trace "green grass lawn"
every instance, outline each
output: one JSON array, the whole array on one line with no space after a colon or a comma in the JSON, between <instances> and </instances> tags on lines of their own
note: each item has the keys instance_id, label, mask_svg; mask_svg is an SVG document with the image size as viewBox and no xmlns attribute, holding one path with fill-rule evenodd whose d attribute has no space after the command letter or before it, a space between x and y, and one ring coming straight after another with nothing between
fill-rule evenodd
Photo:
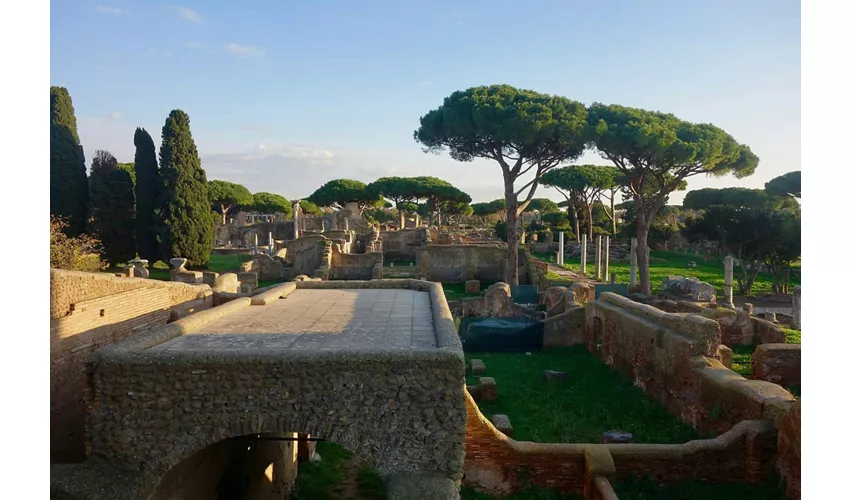
<instances>
[{"instance_id":1,"label":"green grass lawn","mask_svg":"<svg viewBox=\"0 0 850 500\"><path fill-rule=\"evenodd\" d=\"M552 348L529 355L510 353L468 354L467 359L479 358L483 360L487 368L485 376L495 377L499 396L496 402L479 404L482 413L489 418L494 414L505 414L510 418L514 431L514 440L559 443L599 443L603 432L610 430L623 430L633 434L635 442L648 443L682 443L701 437L696 431L671 415L659 404L649 399L622 374L616 372L594 357L582 345L565 348ZM567 380L549 383L541 373L547 369L567 372ZM469 375L467 385L478 385L478 377Z\"/></svg>"},{"instance_id":2,"label":"green grass lawn","mask_svg":"<svg viewBox=\"0 0 850 500\"><path fill-rule=\"evenodd\" d=\"M613 485L615 492L620 500L730 500L735 499L758 500L782 500L786 498L784 491L780 488L778 479L773 479L767 484L755 484L723 482L684 481L663 487L658 486L653 480L646 478L629 477L617 480Z\"/></svg>"},{"instance_id":3,"label":"green grass lawn","mask_svg":"<svg viewBox=\"0 0 850 500\"><path fill-rule=\"evenodd\" d=\"M494 283L482 282L480 285L480 292L467 294L465 291L465 283L442 283L444 294L447 301L456 300L460 300L464 298L483 296L487 288Z\"/></svg>"},{"instance_id":4,"label":"green grass lawn","mask_svg":"<svg viewBox=\"0 0 850 500\"><path fill-rule=\"evenodd\" d=\"M461 500L581 500L584 496L576 494L569 494L545 489L536 485L524 488L518 491L502 496L494 496L477 490L473 487L468 485L462 485L460 492L460 496Z\"/></svg>"},{"instance_id":5,"label":"green grass lawn","mask_svg":"<svg viewBox=\"0 0 850 500\"><path fill-rule=\"evenodd\" d=\"M650 262L650 281L652 289L656 293L662 289L662 281L664 277L671 275L682 275L688 277L693 277L713 285L719 298L723 296L724 280L724 267L722 262L711 260L707 263L703 261L703 257L698 255L667 251L654 251L650 253L652 259L660 259L664 262ZM759 273L754 283L752 291L754 295L759 294L772 293L772 276L768 273ZM629 262L609 262L609 273L616 273L618 282L628 282L630 269ZM564 267L575 272L580 272L580 258L571 259L565 259ZM587 270L587 276L593 276L595 269L592 255L588 255ZM534 255L539 258L548 262L554 262L554 255ZM791 276L791 286L800 285L800 279ZM690 268L686 265L690 261L695 261L698 267Z\"/></svg>"},{"instance_id":6,"label":"green grass lawn","mask_svg":"<svg viewBox=\"0 0 850 500\"><path fill-rule=\"evenodd\" d=\"M354 472L352 464L353 454L341 446L331 442L323 441L317 443L317 452L322 459L317 462L307 462L299 464L296 481L290 498L294 500L331 500L339 498L350 498L352 493L356 494L356 498L360 500L381 500L385 498L383 482L377 472L373 468L361 463ZM347 484L351 482L350 477L354 473L353 484Z\"/></svg>"}]
</instances>

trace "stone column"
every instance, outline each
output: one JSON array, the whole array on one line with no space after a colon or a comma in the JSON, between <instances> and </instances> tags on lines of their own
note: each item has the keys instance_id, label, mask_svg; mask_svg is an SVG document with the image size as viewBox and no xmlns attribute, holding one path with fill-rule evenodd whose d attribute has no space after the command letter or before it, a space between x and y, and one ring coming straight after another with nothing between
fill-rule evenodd
<instances>
[{"instance_id":1,"label":"stone column","mask_svg":"<svg viewBox=\"0 0 850 500\"><path fill-rule=\"evenodd\" d=\"M586 274L587 254L587 235L583 233L581 236L580 253L581 251L580 260L580 270L581 274Z\"/></svg>"},{"instance_id":2,"label":"stone column","mask_svg":"<svg viewBox=\"0 0 850 500\"><path fill-rule=\"evenodd\" d=\"M269 255L273 255L274 247L274 242L271 230L268 234L269 236L269 240L268 251Z\"/></svg>"},{"instance_id":3,"label":"stone column","mask_svg":"<svg viewBox=\"0 0 850 500\"><path fill-rule=\"evenodd\" d=\"M631 288L637 285L637 258L636 254L637 240L635 237L631 238L630 253L630 273L629 284Z\"/></svg>"},{"instance_id":4,"label":"stone column","mask_svg":"<svg viewBox=\"0 0 850 500\"><path fill-rule=\"evenodd\" d=\"M420 225L420 217L418 213L416 213L415 216L415 228L418 228Z\"/></svg>"},{"instance_id":5,"label":"stone column","mask_svg":"<svg viewBox=\"0 0 850 500\"><path fill-rule=\"evenodd\" d=\"M602 253L602 236L597 234L595 249L595 270L594 277L597 281L601 279Z\"/></svg>"},{"instance_id":6,"label":"stone column","mask_svg":"<svg viewBox=\"0 0 850 500\"><path fill-rule=\"evenodd\" d=\"M344 217L343 220L343 227L344 231L349 231L349 219L348 217Z\"/></svg>"},{"instance_id":7,"label":"stone column","mask_svg":"<svg viewBox=\"0 0 850 500\"><path fill-rule=\"evenodd\" d=\"M602 264L603 272L603 282L609 282L609 254L610 236L604 236L604 243L603 266Z\"/></svg>"},{"instance_id":8,"label":"stone column","mask_svg":"<svg viewBox=\"0 0 850 500\"><path fill-rule=\"evenodd\" d=\"M731 306L733 303L733 292L734 270L734 260L733 256L727 256L724 260L724 303Z\"/></svg>"},{"instance_id":9,"label":"stone column","mask_svg":"<svg viewBox=\"0 0 850 500\"><path fill-rule=\"evenodd\" d=\"M294 232L294 238L292 239L298 239L299 235L299 225L298 218L294 216L293 220Z\"/></svg>"},{"instance_id":10,"label":"stone column","mask_svg":"<svg viewBox=\"0 0 850 500\"><path fill-rule=\"evenodd\" d=\"M255 231L254 236L255 236L254 241L254 255L256 255L259 253L258 250L258 235Z\"/></svg>"},{"instance_id":11,"label":"stone column","mask_svg":"<svg viewBox=\"0 0 850 500\"><path fill-rule=\"evenodd\" d=\"M558 264L562 266L563 266L564 262L564 233L565 232L561 231L559 233L559 237Z\"/></svg>"},{"instance_id":12,"label":"stone column","mask_svg":"<svg viewBox=\"0 0 850 500\"><path fill-rule=\"evenodd\" d=\"M792 303L792 324L791 326L795 329L801 329L801 286L796 286L793 288Z\"/></svg>"}]
</instances>

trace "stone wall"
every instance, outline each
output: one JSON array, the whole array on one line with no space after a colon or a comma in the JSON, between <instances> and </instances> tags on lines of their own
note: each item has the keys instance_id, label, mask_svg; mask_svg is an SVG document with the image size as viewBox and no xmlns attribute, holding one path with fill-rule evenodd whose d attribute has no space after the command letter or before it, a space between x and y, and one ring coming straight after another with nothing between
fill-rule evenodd
<instances>
[{"instance_id":1,"label":"stone wall","mask_svg":"<svg viewBox=\"0 0 850 500\"><path fill-rule=\"evenodd\" d=\"M416 261L420 277L430 281L449 283L458 283L470 280L479 280L483 282L507 282L507 247L502 245L470 245L430 245L416 249ZM528 260L525 252L519 252L519 284L532 284L527 267Z\"/></svg>"},{"instance_id":2,"label":"stone wall","mask_svg":"<svg viewBox=\"0 0 850 500\"><path fill-rule=\"evenodd\" d=\"M400 260L415 261L416 257L416 249L427 245L429 236L427 228L414 228L395 231L381 231L382 248L385 258L389 261Z\"/></svg>"},{"instance_id":3,"label":"stone wall","mask_svg":"<svg viewBox=\"0 0 850 500\"><path fill-rule=\"evenodd\" d=\"M255 299L241 298L97 351L90 364L91 404L87 446L90 454L115 465L137 468L144 477L142 489L149 491L167 471L195 453L222 440L244 435L295 432L315 435L333 441L359 455L383 475L399 472L435 472L460 480L463 461L466 415L463 396L465 370L462 350L440 285L416 280L381 280L377 281L297 281L297 288L402 288L426 291L430 294L437 348L405 351L358 351L358 356L332 351L185 351L178 354L151 348L163 342L199 329L242 307L264 307ZM280 286L276 298L296 288L290 283Z\"/></svg>"},{"instance_id":4,"label":"stone wall","mask_svg":"<svg viewBox=\"0 0 850 500\"><path fill-rule=\"evenodd\" d=\"M775 383L784 387L801 384L801 344L792 344L777 343L773 344L762 344L757 347L752 357L753 378Z\"/></svg>"},{"instance_id":5,"label":"stone wall","mask_svg":"<svg viewBox=\"0 0 850 500\"><path fill-rule=\"evenodd\" d=\"M722 365L719 351L720 327L717 322L700 315L668 313L611 293L603 293L598 300L590 302L585 306L585 342L590 352L613 368L623 372L648 395L665 406L674 415L695 428L707 432L725 432L742 420L773 419L775 415L788 411L795 398L779 385L757 380L748 380Z\"/></svg>"},{"instance_id":6,"label":"stone wall","mask_svg":"<svg viewBox=\"0 0 850 500\"><path fill-rule=\"evenodd\" d=\"M94 350L137 333L168 322L171 318L212 307L212 291L208 285L191 285L147 279L118 277L105 273L88 273L51 269L50 281L51 409L51 462L77 462L84 458L84 429L85 409L84 396L86 381L85 362Z\"/></svg>"},{"instance_id":7,"label":"stone wall","mask_svg":"<svg viewBox=\"0 0 850 500\"><path fill-rule=\"evenodd\" d=\"M266 254L257 254L251 261L240 264L239 273L250 272L257 273L258 280L280 280L284 275L284 268L281 260L272 257Z\"/></svg>"},{"instance_id":8,"label":"stone wall","mask_svg":"<svg viewBox=\"0 0 850 500\"><path fill-rule=\"evenodd\" d=\"M610 478L616 492L616 479L635 473L648 476L661 485L684 480L703 479L708 481L757 482L769 479L776 454L776 431L768 422L756 421L740 422L727 432L713 439L692 441L682 444L663 445L655 444L554 444L515 441L497 430L487 418L482 415L473 398L466 392L467 420L466 459L464 465L464 482L495 495L502 495L519 489L524 479L533 484L577 494L584 494L584 498L606 498L592 495L594 479L602 472Z\"/></svg>"},{"instance_id":9,"label":"stone wall","mask_svg":"<svg viewBox=\"0 0 850 500\"><path fill-rule=\"evenodd\" d=\"M376 265L383 262L383 254L378 252L359 254L353 254L343 253L338 245L334 244L333 249L331 268L331 279L340 280L369 280L373 278L373 271Z\"/></svg>"},{"instance_id":10,"label":"stone wall","mask_svg":"<svg viewBox=\"0 0 850 500\"><path fill-rule=\"evenodd\" d=\"M324 264L323 257L326 247L331 242L321 235L316 234L314 235L307 235L295 240L285 242L284 247L276 252L276 256L280 257L290 262L293 276L302 275L313 276L316 270Z\"/></svg>"}]
</instances>

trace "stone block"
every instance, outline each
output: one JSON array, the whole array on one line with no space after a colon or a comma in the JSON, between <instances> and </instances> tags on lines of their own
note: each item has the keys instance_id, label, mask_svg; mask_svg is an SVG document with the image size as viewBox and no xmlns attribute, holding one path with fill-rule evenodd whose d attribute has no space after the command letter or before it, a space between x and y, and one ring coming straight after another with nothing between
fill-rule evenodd
<instances>
[{"instance_id":1,"label":"stone block","mask_svg":"<svg viewBox=\"0 0 850 500\"><path fill-rule=\"evenodd\" d=\"M593 300L594 296L594 287L588 283L584 282L575 282L570 286L570 290L575 293L575 298L576 302L582 305L586 304L589 301Z\"/></svg>"},{"instance_id":2,"label":"stone block","mask_svg":"<svg viewBox=\"0 0 850 500\"><path fill-rule=\"evenodd\" d=\"M494 414L490 420L494 427L501 432L507 436L512 438L513 429L510 420L508 416L503 414Z\"/></svg>"},{"instance_id":3,"label":"stone block","mask_svg":"<svg viewBox=\"0 0 850 500\"><path fill-rule=\"evenodd\" d=\"M499 317L511 316L512 306L512 300L510 287L507 283L499 282L489 287L485 293L484 303L485 315Z\"/></svg>"},{"instance_id":4,"label":"stone block","mask_svg":"<svg viewBox=\"0 0 850 500\"><path fill-rule=\"evenodd\" d=\"M491 402L497 400L497 387L495 379L491 377L482 377L479 379L481 402Z\"/></svg>"},{"instance_id":5,"label":"stone block","mask_svg":"<svg viewBox=\"0 0 850 500\"><path fill-rule=\"evenodd\" d=\"M480 280L467 280L465 283L465 293L469 294L474 293L480 293Z\"/></svg>"},{"instance_id":6,"label":"stone block","mask_svg":"<svg viewBox=\"0 0 850 500\"><path fill-rule=\"evenodd\" d=\"M733 353L732 349L727 346L721 344L718 349L720 356L722 364L727 368L732 369Z\"/></svg>"},{"instance_id":7,"label":"stone block","mask_svg":"<svg viewBox=\"0 0 850 500\"><path fill-rule=\"evenodd\" d=\"M602 438L602 444L622 444L633 443L633 438L632 434L624 431L616 430L611 430L603 433Z\"/></svg>"},{"instance_id":8,"label":"stone block","mask_svg":"<svg viewBox=\"0 0 850 500\"><path fill-rule=\"evenodd\" d=\"M481 359L472 359L470 363L471 371L473 375L479 375L485 373L486 369L486 365L484 363Z\"/></svg>"},{"instance_id":9,"label":"stone block","mask_svg":"<svg viewBox=\"0 0 850 500\"><path fill-rule=\"evenodd\" d=\"M543 370L543 376L549 381L556 381L565 380L567 376L566 372L562 372L553 370Z\"/></svg>"},{"instance_id":10,"label":"stone block","mask_svg":"<svg viewBox=\"0 0 850 500\"><path fill-rule=\"evenodd\" d=\"M467 385L467 390L472 398L477 401L479 401L481 396L480 387L479 385Z\"/></svg>"},{"instance_id":11,"label":"stone block","mask_svg":"<svg viewBox=\"0 0 850 500\"><path fill-rule=\"evenodd\" d=\"M762 344L757 347L752 357L753 378L778 384L784 386L801 384L801 346L797 344L789 344L779 343L777 344Z\"/></svg>"},{"instance_id":12,"label":"stone block","mask_svg":"<svg viewBox=\"0 0 850 500\"><path fill-rule=\"evenodd\" d=\"M203 273L199 271L177 271L171 273L172 282L173 281L191 284L203 284Z\"/></svg>"},{"instance_id":13,"label":"stone block","mask_svg":"<svg viewBox=\"0 0 850 500\"><path fill-rule=\"evenodd\" d=\"M203 279L203 283L208 285L212 287L215 286L219 273L214 272L210 271L202 271Z\"/></svg>"}]
</instances>

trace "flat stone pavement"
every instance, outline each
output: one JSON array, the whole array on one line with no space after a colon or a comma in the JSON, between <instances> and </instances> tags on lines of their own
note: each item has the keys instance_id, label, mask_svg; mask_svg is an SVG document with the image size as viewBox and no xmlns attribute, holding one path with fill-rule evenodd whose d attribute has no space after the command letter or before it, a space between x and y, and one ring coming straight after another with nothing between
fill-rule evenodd
<instances>
[{"instance_id":1,"label":"flat stone pavement","mask_svg":"<svg viewBox=\"0 0 850 500\"><path fill-rule=\"evenodd\" d=\"M263 306L249 306L234 312L202 328L153 347L151 351L178 352L196 350L247 351L262 350L337 350L342 351L436 349L436 340L430 296L427 292L398 289L298 289L285 298Z\"/></svg>"}]
</instances>

